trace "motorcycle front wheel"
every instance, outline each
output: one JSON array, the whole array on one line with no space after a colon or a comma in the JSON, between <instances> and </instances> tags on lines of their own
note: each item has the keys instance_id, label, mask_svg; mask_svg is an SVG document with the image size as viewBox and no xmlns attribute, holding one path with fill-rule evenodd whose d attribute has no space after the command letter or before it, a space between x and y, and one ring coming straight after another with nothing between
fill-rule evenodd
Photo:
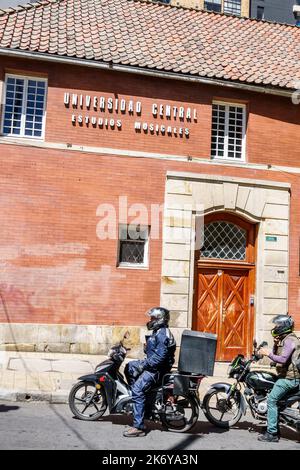
<instances>
[{"instance_id":1,"label":"motorcycle front wheel","mask_svg":"<svg viewBox=\"0 0 300 470\"><path fill-rule=\"evenodd\" d=\"M172 402L166 404L166 410L164 414L162 414L162 422L164 426L170 431L179 433L183 433L188 431L197 423L199 415L199 407L196 399L191 395L187 396L172 396Z\"/></svg>"},{"instance_id":2,"label":"motorcycle front wheel","mask_svg":"<svg viewBox=\"0 0 300 470\"><path fill-rule=\"evenodd\" d=\"M107 408L106 397L103 388L97 389L94 383L88 382L79 382L73 386L70 392L69 397L69 406L72 412L75 417L81 420L92 421L98 420L105 412Z\"/></svg>"},{"instance_id":3,"label":"motorcycle front wheel","mask_svg":"<svg viewBox=\"0 0 300 470\"><path fill-rule=\"evenodd\" d=\"M203 402L203 411L208 421L218 427L223 428L229 428L236 424L241 418L242 414L242 410L240 404L240 400L237 394L232 395L229 399L226 392L214 389L205 395Z\"/></svg>"}]
</instances>

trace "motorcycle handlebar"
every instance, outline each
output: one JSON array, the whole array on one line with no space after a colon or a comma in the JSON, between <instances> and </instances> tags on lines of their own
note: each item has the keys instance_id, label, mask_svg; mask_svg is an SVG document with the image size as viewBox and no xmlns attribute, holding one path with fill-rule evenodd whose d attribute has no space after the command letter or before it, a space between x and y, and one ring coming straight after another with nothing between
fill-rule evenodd
<instances>
[{"instance_id":1,"label":"motorcycle handlebar","mask_svg":"<svg viewBox=\"0 0 300 470\"><path fill-rule=\"evenodd\" d=\"M253 349L252 361L257 361L263 358L263 356L259 354L259 351L260 349L268 346L268 343L265 341L263 341L258 347L255 339L253 342L254 351Z\"/></svg>"},{"instance_id":2,"label":"motorcycle handlebar","mask_svg":"<svg viewBox=\"0 0 300 470\"><path fill-rule=\"evenodd\" d=\"M263 358L263 355L259 355L258 353L254 353L253 356L253 362L255 362Z\"/></svg>"},{"instance_id":3,"label":"motorcycle handlebar","mask_svg":"<svg viewBox=\"0 0 300 470\"><path fill-rule=\"evenodd\" d=\"M263 358L263 355L259 354L259 351L260 349L265 347L269 345L268 344L266 341L263 341L257 348L257 344L258 343L254 344L253 359L253 361L257 361Z\"/></svg>"}]
</instances>

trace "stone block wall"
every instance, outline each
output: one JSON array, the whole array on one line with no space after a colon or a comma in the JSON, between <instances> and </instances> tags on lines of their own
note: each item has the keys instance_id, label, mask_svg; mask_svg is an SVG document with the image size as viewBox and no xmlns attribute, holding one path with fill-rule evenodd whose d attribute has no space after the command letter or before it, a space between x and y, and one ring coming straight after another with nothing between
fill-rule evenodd
<instances>
[{"instance_id":1,"label":"stone block wall","mask_svg":"<svg viewBox=\"0 0 300 470\"><path fill-rule=\"evenodd\" d=\"M122 327L118 326L113 326L61 324L42 324L0 323L0 351L38 352L39 353L62 353L85 354L93 354L106 355L111 347L119 342L123 337L125 332L129 331L130 335L128 339L124 340L124 345L131 350L127 353L129 358L143 358L143 345L147 331L146 327L126 326ZM181 332L181 328L173 328L174 320L172 323L172 330L178 346L180 345Z\"/></svg>"},{"instance_id":2,"label":"stone block wall","mask_svg":"<svg viewBox=\"0 0 300 470\"><path fill-rule=\"evenodd\" d=\"M217 211L234 213L258 225L257 256L256 262L255 333L258 340L269 337L270 322L274 315L287 312L288 308L289 235L289 215L290 199L289 184L281 183L193 174L169 172L167 177L165 199L164 230L161 290L161 304L172 310L173 322L180 328L190 328L192 323L193 281L195 221L202 208L204 214Z\"/></svg>"}]
</instances>

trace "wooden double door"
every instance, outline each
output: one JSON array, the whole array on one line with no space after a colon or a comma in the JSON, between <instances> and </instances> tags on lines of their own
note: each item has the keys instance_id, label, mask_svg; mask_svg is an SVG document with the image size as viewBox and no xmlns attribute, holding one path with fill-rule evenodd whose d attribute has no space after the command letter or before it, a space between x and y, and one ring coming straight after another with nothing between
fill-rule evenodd
<instances>
[{"instance_id":1,"label":"wooden double door","mask_svg":"<svg viewBox=\"0 0 300 470\"><path fill-rule=\"evenodd\" d=\"M193 329L200 331L214 333L218 335L216 359L219 361L230 361L238 354L248 355L250 353L254 323L253 314L253 308L251 300L254 272L250 269L242 267L238 268L234 267L211 267L199 266L197 270L197 283L195 291L196 297L193 325Z\"/></svg>"},{"instance_id":2,"label":"wooden double door","mask_svg":"<svg viewBox=\"0 0 300 470\"><path fill-rule=\"evenodd\" d=\"M216 359L220 361L230 361L238 354L248 355L251 353L254 327L254 298L255 280L256 226L233 214L227 213L214 213L204 217L204 238L202 248L195 255L194 306L193 319L193 329L217 334L218 338Z\"/></svg>"}]
</instances>

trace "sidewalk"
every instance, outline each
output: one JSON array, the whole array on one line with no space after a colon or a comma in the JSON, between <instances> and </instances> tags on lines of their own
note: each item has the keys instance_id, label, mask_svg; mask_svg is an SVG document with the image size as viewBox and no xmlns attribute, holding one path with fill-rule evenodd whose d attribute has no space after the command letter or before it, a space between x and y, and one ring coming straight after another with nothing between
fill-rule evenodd
<instances>
[{"instance_id":1,"label":"sidewalk","mask_svg":"<svg viewBox=\"0 0 300 470\"><path fill-rule=\"evenodd\" d=\"M41 353L0 351L0 400L19 401L47 401L51 403L67 403L69 391L73 385L81 375L85 375L93 372L96 365L105 360L107 356L74 354L50 353ZM231 382L227 377L227 363L215 363L214 377L208 377L204 379L200 388L200 397L208 388L211 383L222 381Z\"/></svg>"}]
</instances>

